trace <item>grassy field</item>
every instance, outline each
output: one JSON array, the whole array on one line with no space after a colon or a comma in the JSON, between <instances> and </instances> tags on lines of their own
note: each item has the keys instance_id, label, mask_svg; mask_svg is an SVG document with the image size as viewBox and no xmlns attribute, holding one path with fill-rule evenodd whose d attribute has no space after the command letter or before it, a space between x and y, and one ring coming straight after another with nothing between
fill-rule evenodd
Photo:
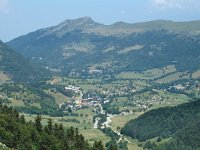
<instances>
[{"instance_id":1,"label":"grassy field","mask_svg":"<svg viewBox=\"0 0 200 150\"><path fill-rule=\"evenodd\" d=\"M61 93L57 92L53 92L50 90L45 90L46 93L54 97L56 102L58 105L65 102L69 102L70 100L70 98Z\"/></svg>"},{"instance_id":2,"label":"grassy field","mask_svg":"<svg viewBox=\"0 0 200 150\"><path fill-rule=\"evenodd\" d=\"M19 106L25 106L23 101L19 100L12 99L10 104L8 105L10 106L14 106L12 107Z\"/></svg>"},{"instance_id":3,"label":"grassy field","mask_svg":"<svg viewBox=\"0 0 200 150\"><path fill-rule=\"evenodd\" d=\"M190 75L182 72L177 72L173 74L171 74L163 78L157 80L156 83L168 83L181 79L189 79L190 77L188 76Z\"/></svg>"},{"instance_id":4,"label":"grassy field","mask_svg":"<svg viewBox=\"0 0 200 150\"><path fill-rule=\"evenodd\" d=\"M127 148L128 146L128 150L143 150L143 148L138 146L136 143L128 143Z\"/></svg>"},{"instance_id":5,"label":"grassy field","mask_svg":"<svg viewBox=\"0 0 200 150\"><path fill-rule=\"evenodd\" d=\"M121 73L116 76L116 78L121 79L135 79L148 80L153 78L154 77L150 74L146 74L133 72L123 72L125 73Z\"/></svg>"},{"instance_id":6,"label":"grassy field","mask_svg":"<svg viewBox=\"0 0 200 150\"><path fill-rule=\"evenodd\" d=\"M48 119L49 118L51 118L53 122L54 123L58 123L58 124L62 123L65 128L67 128L71 126L76 127L78 128L81 134L83 134L86 139L91 143L93 143L95 139L96 140L102 140L102 141L104 144L110 140L110 137L107 136L103 133L97 129L94 129L93 126L92 117L94 114L91 108L87 108L89 109L85 109L76 111L79 115L78 117L73 116L57 117L51 117L46 115L42 115L42 122L41 120L42 125L47 125ZM31 120L34 122L36 115L25 115L26 122ZM66 120L68 119L76 119L80 121L80 123L70 122L66 122L62 120ZM81 118L80 114L84 114L83 115Z\"/></svg>"},{"instance_id":7,"label":"grassy field","mask_svg":"<svg viewBox=\"0 0 200 150\"><path fill-rule=\"evenodd\" d=\"M97 129L88 129L86 130L80 130L80 133L83 134L86 139L90 142L92 142L96 140L102 140L103 143L106 144L106 142L110 141L110 137L106 136L104 133Z\"/></svg>"},{"instance_id":8,"label":"grassy field","mask_svg":"<svg viewBox=\"0 0 200 150\"><path fill-rule=\"evenodd\" d=\"M130 137L126 137L128 140L132 142L133 143L129 143L127 144L128 150L145 150L143 148L138 146L138 144L139 144L137 140L131 139Z\"/></svg>"},{"instance_id":9,"label":"grassy field","mask_svg":"<svg viewBox=\"0 0 200 150\"><path fill-rule=\"evenodd\" d=\"M122 128L125 124L126 123L132 119L137 118L140 114L141 116L142 112L135 112L135 113L128 115L126 115L122 116L122 115L111 118L112 122L111 126L112 130L116 131L117 130L117 126L118 127Z\"/></svg>"},{"instance_id":10,"label":"grassy field","mask_svg":"<svg viewBox=\"0 0 200 150\"><path fill-rule=\"evenodd\" d=\"M93 120L94 112L92 112L92 108L86 108L86 109L75 111L74 113L78 114L78 116L72 116L56 117L51 117L47 115L42 115L42 123L43 125L47 125L48 118L51 118L54 124L55 123L62 123L64 127L68 127L73 126L79 128L80 130L91 129L93 128ZM37 115L24 115L27 117L25 117L27 121L31 120L34 121L34 120L36 116ZM80 122L69 122L65 121L68 119L75 119L79 121Z\"/></svg>"},{"instance_id":11,"label":"grassy field","mask_svg":"<svg viewBox=\"0 0 200 150\"><path fill-rule=\"evenodd\" d=\"M200 77L200 70L198 70L192 74L192 78L195 79L199 79Z\"/></svg>"},{"instance_id":12,"label":"grassy field","mask_svg":"<svg viewBox=\"0 0 200 150\"><path fill-rule=\"evenodd\" d=\"M86 109L81 109L74 112L80 114L88 115L88 117L93 117L95 113L93 112L93 108L84 108Z\"/></svg>"},{"instance_id":13,"label":"grassy field","mask_svg":"<svg viewBox=\"0 0 200 150\"><path fill-rule=\"evenodd\" d=\"M120 79L132 79L145 80L149 80L161 77L162 76L169 73L177 71L175 70L177 69L173 66L165 66L167 67L160 68L156 68L148 70L145 71L141 73L135 72L126 72L118 74L116 77Z\"/></svg>"},{"instance_id":14,"label":"grassy field","mask_svg":"<svg viewBox=\"0 0 200 150\"><path fill-rule=\"evenodd\" d=\"M125 136L125 138L131 142L132 143L129 143L127 144L128 150L144 150L143 147L138 146L139 142L137 141L139 140L133 139L130 137Z\"/></svg>"},{"instance_id":15,"label":"grassy field","mask_svg":"<svg viewBox=\"0 0 200 150\"><path fill-rule=\"evenodd\" d=\"M156 68L148 70L143 73L148 74L150 74L154 77L152 78L157 78L163 75L173 72L177 71L176 70L175 66L171 65L173 66L168 66L161 68Z\"/></svg>"},{"instance_id":16,"label":"grassy field","mask_svg":"<svg viewBox=\"0 0 200 150\"><path fill-rule=\"evenodd\" d=\"M7 75L0 71L0 84L5 83L7 81L11 80Z\"/></svg>"}]
</instances>

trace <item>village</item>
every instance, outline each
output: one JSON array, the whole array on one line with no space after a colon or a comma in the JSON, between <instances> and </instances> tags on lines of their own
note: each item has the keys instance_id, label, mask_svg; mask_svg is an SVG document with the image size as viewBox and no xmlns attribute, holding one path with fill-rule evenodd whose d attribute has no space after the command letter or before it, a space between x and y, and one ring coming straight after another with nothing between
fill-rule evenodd
<instances>
[{"instance_id":1,"label":"village","mask_svg":"<svg viewBox=\"0 0 200 150\"><path fill-rule=\"evenodd\" d=\"M108 100L106 100L100 97L97 93L93 92L89 93L84 93L84 91L82 91L80 87L71 85L69 85L65 87L65 90L69 90L73 92L77 95L79 95L74 97L73 96L72 101L63 103L62 102L59 106L59 108L65 108L65 112L69 111L69 109L71 109L70 111L74 111L85 108L92 107L101 107L99 106L103 103L106 103L110 101Z\"/></svg>"},{"instance_id":2,"label":"village","mask_svg":"<svg viewBox=\"0 0 200 150\"><path fill-rule=\"evenodd\" d=\"M168 104L175 103L178 101L180 101L178 95L170 93L169 91L174 89L181 92L182 91L186 89L190 84L189 83L185 84L174 84L162 89L152 89L148 91L142 93L138 93L141 89L141 87L139 87L133 83L129 82L130 83L127 83L109 86L101 84L98 84L94 85L95 88L88 90L84 90L81 86L74 84L70 84L66 86L65 85L65 90L68 90L74 93L74 95L71 100L60 104L59 108L63 110L63 112L70 112L85 108L92 107L97 114L100 110L99 108L106 104L111 105L109 106L119 103L121 98L126 98L126 105L120 107L120 112L127 110L126 107L127 106L129 106L129 111L145 111L152 107L152 106ZM130 109L130 107L134 108L135 109ZM119 102L116 101L119 99ZM175 95L176 97L173 96Z\"/></svg>"}]
</instances>

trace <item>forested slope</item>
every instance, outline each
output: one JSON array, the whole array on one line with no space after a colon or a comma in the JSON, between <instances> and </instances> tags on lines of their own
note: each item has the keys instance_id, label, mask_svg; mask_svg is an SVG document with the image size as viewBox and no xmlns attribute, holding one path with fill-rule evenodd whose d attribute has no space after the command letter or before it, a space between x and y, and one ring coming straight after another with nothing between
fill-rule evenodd
<instances>
[{"instance_id":1,"label":"forested slope","mask_svg":"<svg viewBox=\"0 0 200 150\"><path fill-rule=\"evenodd\" d=\"M182 149L180 148L188 149L193 148L195 149L200 148L200 136L199 132L200 126L200 100L195 100L195 101L179 105L180 106L161 108L157 109L147 112L136 119L130 121L122 128L121 132L126 135L139 139L139 141L145 141L156 137L169 138L173 138L168 143L164 145L160 145L159 149L167 149L165 150L174 149Z\"/></svg>"},{"instance_id":2,"label":"forested slope","mask_svg":"<svg viewBox=\"0 0 200 150\"><path fill-rule=\"evenodd\" d=\"M41 68L31 65L28 60L27 60L22 56L6 45L1 41L0 42L0 71L2 71L6 73L13 81L20 82L35 82L45 78L49 76L49 75L46 71L41 69Z\"/></svg>"},{"instance_id":3,"label":"forested slope","mask_svg":"<svg viewBox=\"0 0 200 150\"><path fill-rule=\"evenodd\" d=\"M26 150L30 149L39 150L104 150L104 146L103 146L101 141L97 142L94 143L94 146L89 145L87 141L84 139L83 135L79 134L78 129L76 129L72 127L66 130L63 128L62 124L53 124L52 120L50 118L47 126L43 127L41 123L41 116L37 116L35 119L35 122L26 122L24 116L19 114L15 109L6 106L0 105L0 142L4 144L8 147L21 150Z\"/></svg>"}]
</instances>

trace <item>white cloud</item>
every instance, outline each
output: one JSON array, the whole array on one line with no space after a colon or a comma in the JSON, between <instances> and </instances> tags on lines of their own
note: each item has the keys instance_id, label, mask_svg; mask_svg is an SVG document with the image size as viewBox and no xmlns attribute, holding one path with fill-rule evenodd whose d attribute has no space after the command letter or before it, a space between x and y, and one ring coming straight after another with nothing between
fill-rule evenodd
<instances>
[{"instance_id":1,"label":"white cloud","mask_svg":"<svg viewBox=\"0 0 200 150\"><path fill-rule=\"evenodd\" d=\"M171 8L175 9L179 9L192 8L197 8L199 9L200 4L200 0L152 0L154 6L155 6L161 9Z\"/></svg>"},{"instance_id":2,"label":"white cloud","mask_svg":"<svg viewBox=\"0 0 200 150\"><path fill-rule=\"evenodd\" d=\"M8 14L9 12L9 1L7 0L0 0L0 13Z\"/></svg>"}]
</instances>

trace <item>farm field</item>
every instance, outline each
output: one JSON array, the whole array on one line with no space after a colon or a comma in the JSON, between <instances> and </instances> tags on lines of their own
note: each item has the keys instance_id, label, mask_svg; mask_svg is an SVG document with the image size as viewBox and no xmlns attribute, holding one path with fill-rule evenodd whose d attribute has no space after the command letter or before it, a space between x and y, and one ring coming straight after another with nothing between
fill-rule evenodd
<instances>
[{"instance_id":1,"label":"farm field","mask_svg":"<svg viewBox=\"0 0 200 150\"><path fill-rule=\"evenodd\" d=\"M142 112L135 112L135 113L127 115L122 115L116 116L111 118L112 121L111 126L112 130L117 131L118 126L120 128L122 128L125 124L126 123L132 119L136 118L142 114L144 113Z\"/></svg>"}]
</instances>

